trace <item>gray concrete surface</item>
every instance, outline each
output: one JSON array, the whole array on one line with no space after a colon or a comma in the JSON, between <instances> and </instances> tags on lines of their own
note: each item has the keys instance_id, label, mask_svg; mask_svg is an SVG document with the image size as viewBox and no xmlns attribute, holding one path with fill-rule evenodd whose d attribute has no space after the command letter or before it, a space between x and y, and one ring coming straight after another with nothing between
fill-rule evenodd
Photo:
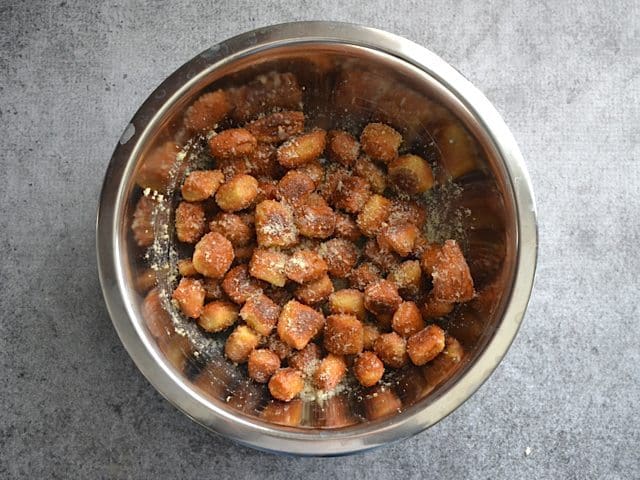
<instances>
[{"instance_id":1,"label":"gray concrete surface","mask_svg":"<svg viewBox=\"0 0 640 480\"><path fill-rule=\"evenodd\" d=\"M248 2L94 2L0 1L0 478L377 478L600 478L640 478L640 347L639 291L640 287L640 4L635 0L540 2L356 2ZM213 43L257 26L298 19L346 20L384 28L428 46L462 71L495 103L516 136L527 161L538 198L541 243L537 281L525 324L504 363L472 399L435 427L414 438L368 454L338 459L302 459L278 457L243 448L205 432L162 399L135 368L114 332L101 298L94 252L94 216L103 173L122 130L140 102L175 68Z\"/></svg>"}]
</instances>

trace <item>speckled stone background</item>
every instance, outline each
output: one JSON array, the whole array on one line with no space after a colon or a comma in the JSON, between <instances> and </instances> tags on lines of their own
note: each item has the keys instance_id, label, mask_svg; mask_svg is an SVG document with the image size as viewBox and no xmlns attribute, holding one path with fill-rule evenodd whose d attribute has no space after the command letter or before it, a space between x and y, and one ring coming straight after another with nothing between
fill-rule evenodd
<instances>
[{"instance_id":1,"label":"speckled stone background","mask_svg":"<svg viewBox=\"0 0 640 480\"><path fill-rule=\"evenodd\" d=\"M636 1L460 2L308 1L258 2L140 2L0 1L0 457L0 478L363 478L388 479L421 478L640 478L640 311L640 4ZM529 168L538 201L540 229L539 265L536 284L523 328L504 362L478 393L448 418L417 437L368 454L336 459L283 458L243 448L207 433L163 400L137 370L116 337L101 296L94 250L94 220L103 173L124 126L142 101L173 70L207 47L234 34L263 25L301 19L347 20L386 29L423 44L457 67L494 102L517 138Z\"/></svg>"}]
</instances>

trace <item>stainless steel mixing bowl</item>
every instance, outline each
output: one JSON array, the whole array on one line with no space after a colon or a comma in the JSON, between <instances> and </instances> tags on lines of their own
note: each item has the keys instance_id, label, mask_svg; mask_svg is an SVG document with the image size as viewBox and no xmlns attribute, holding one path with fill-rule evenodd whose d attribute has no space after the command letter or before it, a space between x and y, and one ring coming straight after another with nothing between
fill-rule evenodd
<instances>
[{"instance_id":1,"label":"stainless steel mixing bowl","mask_svg":"<svg viewBox=\"0 0 640 480\"><path fill-rule=\"evenodd\" d=\"M337 455L368 449L415 434L441 420L472 395L496 368L514 339L525 312L534 277L537 249L536 215L531 185L517 144L495 108L464 77L432 52L407 40L379 30L342 23L302 22L268 27L240 35L208 49L177 70L152 93L127 126L108 166L100 201L97 226L98 263L103 292L115 328L137 366L161 394L196 422L237 442L266 450L304 455ZM298 401L287 407L270 401L263 388L251 383L213 351L205 355L179 334L164 308L175 260L171 253L171 202L181 170L179 163L191 161L175 152L187 140L181 124L184 111L203 91L238 86L264 72L293 72L304 87L305 110L315 125L343 124L358 129L369 120L382 120L400 129L410 150L420 152L436 166L440 185L435 194L429 235L459 238L465 249L478 292L474 301L459 307L441 324L462 344L465 354L460 364L426 368L411 367L389 377L386 388L347 391L324 402ZM131 233L134 209L143 192L140 183L161 190L155 199L167 207L156 212L155 236L164 238L150 254L136 244ZM159 285L152 290L154 274L148 270L149 262L156 263ZM166 181L169 169L174 182Z\"/></svg>"}]
</instances>

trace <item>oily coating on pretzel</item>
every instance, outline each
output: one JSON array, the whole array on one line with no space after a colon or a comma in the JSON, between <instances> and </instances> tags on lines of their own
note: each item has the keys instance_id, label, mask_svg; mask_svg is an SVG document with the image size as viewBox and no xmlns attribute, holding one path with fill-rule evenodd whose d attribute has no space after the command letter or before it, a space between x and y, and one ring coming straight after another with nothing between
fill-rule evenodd
<instances>
[{"instance_id":1,"label":"oily coating on pretzel","mask_svg":"<svg viewBox=\"0 0 640 480\"><path fill-rule=\"evenodd\" d=\"M184 125L208 147L212 164L189 172L181 186L182 199L175 211L175 236L193 255L178 262L178 281L172 296L179 311L210 336L229 331L224 347L225 358L234 363L246 363L249 379L266 385L272 397L279 402L292 402L308 386L330 392L352 375L365 388L378 386L386 371L413 364L422 368L441 358L446 345L460 344L429 319L446 317L456 304L471 300L475 293L471 274L460 245L453 240L435 244L426 236L427 206L422 196L436 185L430 163L423 157L408 150L398 129L383 123L369 123L361 131L315 128L302 109L302 90L292 73L265 74L247 85L203 94L185 112ZM140 248L153 244L152 199L141 198L131 227ZM389 396L389 412L399 408L395 399Z\"/></svg>"}]
</instances>

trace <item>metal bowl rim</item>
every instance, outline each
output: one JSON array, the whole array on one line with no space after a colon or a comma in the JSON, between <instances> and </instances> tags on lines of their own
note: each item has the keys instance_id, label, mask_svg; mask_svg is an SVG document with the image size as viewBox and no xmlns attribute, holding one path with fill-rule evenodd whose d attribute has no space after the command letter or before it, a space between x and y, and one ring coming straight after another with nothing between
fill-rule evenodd
<instances>
[{"instance_id":1,"label":"metal bowl rim","mask_svg":"<svg viewBox=\"0 0 640 480\"><path fill-rule=\"evenodd\" d=\"M416 43L381 30L347 23L329 22L296 22L266 27L242 34L217 44L189 61L165 80L148 98L133 117L113 155L105 176L97 214L96 237L99 276L106 305L118 335L137 367L162 395L188 416L205 427L245 445L268 451L301 455L341 455L374 448L418 433L438 422L459 407L486 381L501 361L515 337L523 319L534 281L538 242L536 211L531 183L521 154L513 136L497 111L483 94L459 73L438 56ZM254 421L215 406L173 372L136 326L123 289L118 240L116 236L121 193L126 171L131 169L135 151L144 141L144 130L164 113L157 108L157 91L173 99L195 82L197 77L213 71L221 61L237 55L245 56L260 50L293 42L340 43L360 46L396 57L428 73L464 102L491 137L501 156L514 196L517 232L516 263L512 294L499 325L493 337L462 377L441 396L422 409L411 409L382 422L368 423L346 429L299 431ZM209 61L205 69L199 72L189 72L190 65L204 58ZM176 87L176 79L189 79Z\"/></svg>"}]
</instances>

